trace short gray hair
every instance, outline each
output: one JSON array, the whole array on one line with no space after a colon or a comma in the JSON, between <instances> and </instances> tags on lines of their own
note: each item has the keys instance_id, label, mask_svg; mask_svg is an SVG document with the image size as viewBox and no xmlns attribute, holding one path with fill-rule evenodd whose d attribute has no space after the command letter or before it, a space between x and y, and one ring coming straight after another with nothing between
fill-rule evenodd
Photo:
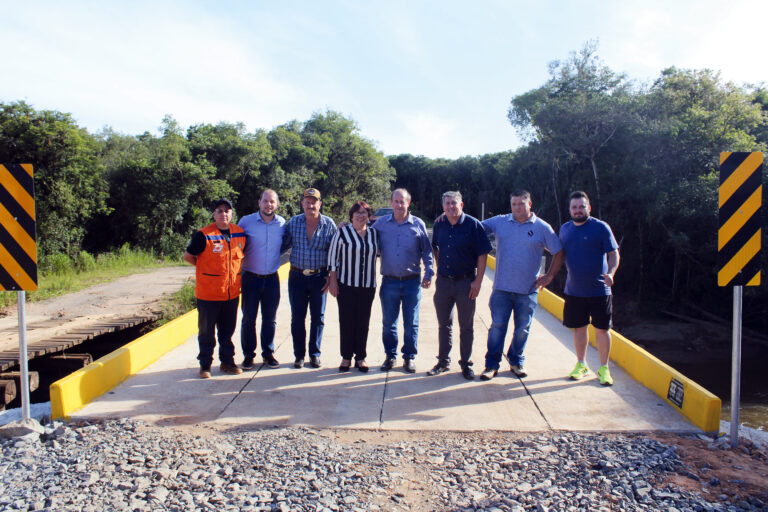
<instances>
[{"instance_id":1,"label":"short gray hair","mask_svg":"<svg viewBox=\"0 0 768 512\"><path fill-rule=\"evenodd\" d=\"M441 203L444 203L446 198L454 198L458 201L456 202L462 203L463 202L461 193L458 191L447 191L442 194Z\"/></svg>"},{"instance_id":2,"label":"short gray hair","mask_svg":"<svg viewBox=\"0 0 768 512\"><path fill-rule=\"evenodd\" d=\"M395 193L399 191L401 192L404 197L406 197L409 202L411 201L411 195L406 188L397 188L393 190L391 194L390 199L393 199Z\"/></svg>"}]
</instances>

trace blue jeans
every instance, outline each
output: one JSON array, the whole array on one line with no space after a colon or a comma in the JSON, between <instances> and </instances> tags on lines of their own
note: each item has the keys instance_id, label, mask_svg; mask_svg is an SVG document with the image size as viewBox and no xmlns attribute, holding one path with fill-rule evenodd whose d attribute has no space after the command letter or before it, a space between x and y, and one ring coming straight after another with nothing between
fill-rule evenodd
<instances>
[{"instance_id":1,"label":"blue jeans","mask_svg":"<svg viewBox=\"0 0 768 512\"><path fill-rule=\"evenodd\" d=\"M242 309L241 332L241 346L244 358L254 358L257 343L256 332L256 319L261 305L261 341L262 357L268 357L274 353L274 339L276 327L276 314L280 299L280 285L278 275L274 274L269 277L263 278L249 272L243 272L242 277L241 303Z\"/></svg>"},{"instance_id":2,"label":"blue jeans","mask_svg":"<svg viewBox=\"0 0 768 512\"><path fill-rule=\"evenodd\" d=\"M403 359L413 359L417 353L417 343L419 319L419 305L421 297L421 280L417 278L402 281L385 277L382 277L382 283L380 289L380 297L382 309L382 338L386 357L393 358L397 355L398 334L397 325L402 304L404 332L404 340L402 351Z\"/></svg>"},{"instance_id":3,"label":"blue jeans","mask_svg":"<svg viewBox=\"0 0 768 512\"><path fill-rule=\"evenodd\" d=\"M499 369L502 354L509 321L511 313L514 312L514 331L511 344L507 353L507 359L511 365L523 365L525 359L523 353L527 342L534 313L537 306L538 292L523 294L494 290L489 301L492 319L492 324L488 334L486 361L485 368L494 369Z\"/></svg>"},{"instance_id":4,"label":"blue jeans","mask_svg":"<svg viewBox=\"0 0 768 512\"><path fill-rule=\"evenodd\" d=\"M310 314L310 325L308 347L309 355L319 357L321 353L321 344L324 325L324 314L326 303L326 294L321 291L326 282L327 271L310 276L306 276L299 272L291 271L289 275L288 288L292 315L291 322L291 330L295 359L302 359L306 356L307 348L306 341L307 337L305 320L308 306Z\"/></svg>"}]
</instances>

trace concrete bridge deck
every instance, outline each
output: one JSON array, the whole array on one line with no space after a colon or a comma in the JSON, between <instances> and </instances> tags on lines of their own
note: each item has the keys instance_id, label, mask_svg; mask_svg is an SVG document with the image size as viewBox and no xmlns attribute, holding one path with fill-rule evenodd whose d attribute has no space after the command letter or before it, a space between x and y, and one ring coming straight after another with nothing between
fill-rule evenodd
<instances>
[{"instance_id":1,"label":"concrete bridge deck","mask_svg":"<svg viewBox=\"0 0 768 512\"><path fill-rule=\"evenodd\" d=\"M394 370L382 373L378 367L384 358L381 336L381 312L378 295L374 302L368 344L370 373L339 373L339 330L336 300L328 296L322 350L323 368L292 369L293 359L287 284L284 280L278 313L275 355L282 365L277 370L259 366L238 376L225 376L214 365L213 378L206 380L197 378L197 342L194 336L127 381L74 413L71 418L133 417L161 425L206 424L223 428L279 425L402 430L461 430L545 431L550 429L576 431L673 431L701 432L675 409L616 366L611 367L616 385L609 387L600 386L594 372L599 367L596 350L590 346L587 360L594 374L578 383L566 379L575 362L571 331L541 307L537 310L526 352L528 377L518 380L503 361L499 375L490 382L464 380L455 361L451 372L430 378L425 372L435 364L438 346L436 318L432 301L434 286L423 293L420 309L420 327L416 375L403 372L400 358ZM488 302L493 285L489 269L479 298L475 320L474 367L478 374L483 370L488 328L491 322ZM240 364L239 327L235 334L236 360ZM458 340L451 358L458 361Z\"/></svg>"}]
</instances>

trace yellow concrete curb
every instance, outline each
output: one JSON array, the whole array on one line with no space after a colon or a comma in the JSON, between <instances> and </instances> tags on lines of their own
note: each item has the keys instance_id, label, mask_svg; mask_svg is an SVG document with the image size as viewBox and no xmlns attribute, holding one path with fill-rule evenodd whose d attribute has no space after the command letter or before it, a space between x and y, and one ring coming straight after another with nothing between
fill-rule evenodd
<instances>
[{"instance_id":1,"label":"yellow concrete curb","mask_svg":"<svg viewBox=\"0 0 768 512\"><path fill-rule=\"evenodd\" d=\"M705 432L718 433L720 425L721 401L718 397L612 329L611 332L612 342L610 358L636 380L654 392ZM542 289L539 293L538 302L547 311L562 321L564 300L547 289ZM489 256L488 267L495 270L495 257ZM594 330L590 325L589 337L591 344L595 344ZM682 408L670 399L671 394L678 403L682 401Z\"/></svg>"},{"instance_id":2,"label":"yellow concrete curb","mask_svg":"<svg viewBox=\"0 0 768 512\"><path fill-rule=\"evenodd\" d=\"M115 387L128 377L137 373L186 340L198 331L198 314L196 309L156 329L95 361L86 367L71 374L51 384L50 392L52 419L67 417L94 399Z\"/></svg>"},{"instance_id":3,"label":"yellow concrete curb","mask_svg":"<svg viewBox=\"0 0 768 512\"><path fill-rule=\"evenodd\" d=\"M196 309L183 315L95 361L86 367L71 374L51 384L50 391L52 418L68 417L91 401L112 389L129 377L137 373L156 361L168 352L183 343L198 331L198 314ZM289 264L283 264L278 271L281 282L289 273Z\"/></svg>"}]
</instances>

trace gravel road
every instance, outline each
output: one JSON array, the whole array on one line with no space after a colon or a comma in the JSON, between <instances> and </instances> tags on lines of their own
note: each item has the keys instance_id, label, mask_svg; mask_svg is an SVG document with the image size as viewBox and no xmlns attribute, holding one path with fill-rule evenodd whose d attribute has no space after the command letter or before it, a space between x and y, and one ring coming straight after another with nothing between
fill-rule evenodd
<instances>
[{"instance_id":1,"label":"gravel road","mask_svg":"<svg viewBox=\"0 0 768 512\"><path fill-rule=\"evenodd\" d=\"M734 495L723 492L716 478L704 483L707 492L692 492L670 483L670 476L695 476L679 455L677 447L644 435L587 434L554 432L530 434L431 432L373 432L279 428L250 431L219 431L204 427L166 428L126 419L77 424L53 422L43 433L1 441L0 482L0 510L144 511L153 510L368 511L387 510L498 511L598 511L621 510L711 511L767 510L765 493ZM725 450L724 443L714 442L711 450Z\"/></svg>"}]
</instances>

